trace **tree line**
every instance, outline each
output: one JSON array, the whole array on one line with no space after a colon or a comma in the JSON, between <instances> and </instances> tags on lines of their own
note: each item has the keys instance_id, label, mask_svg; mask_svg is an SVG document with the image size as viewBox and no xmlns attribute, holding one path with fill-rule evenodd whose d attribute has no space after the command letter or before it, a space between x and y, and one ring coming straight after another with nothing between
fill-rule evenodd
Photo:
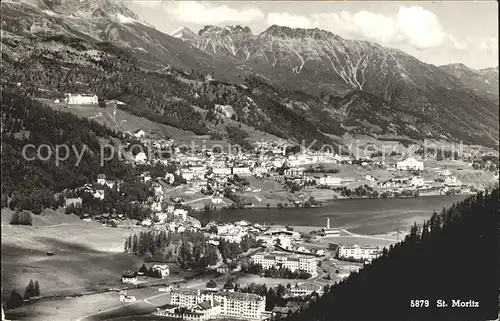
<instances>
[{"instance_id":1,"label":"tree line","mask_svg":"<svg viewBox=\"0 0 500 321\"><path fill-rule=\"evenodd\" d=\"M181 233L161 231L149 231L132 234L125 239L124 248L126 252L132 253L144 258L167 261L168 260L173 260L182 268L197 270L203 270L209 266L214 265L220 260L226 263L237 258L251 248L256 248L258 244L254 237L248 236L243 237L240 243L229 242L223 239L217 239L218 245L210 241L202 232L194 231L185 231Z\"/></svg>"},{"instance_id":2,"label":"tree line","mask_svg":"<svg viewBox=\"0 0 500 321\"><path fill-rule=\"evenodd\" d=\"M13 309L22 306L25 301L41 297L40 286L38 280L33 281L32 278L29 283L25 289L24 296L21 296L16 290L12 290L10 295L6 302L6 309Z\"/></svg>"},{"instance_id":3,"label":"tree line","mask_svg":"<svg viewBox=\"0 0 500 321\"><path fill-rule=\"evenodd\" d=\"M365 267L334 286L321 299L311 303L309 308L302 312L286 318L290 321L309 321L330 320L333 315L340 320L486 320L498 318L498 297L499 280L498 273L500 269L498 233L498 203L499 191L497 186L494 190L472 196L445 209L439 214L434 212L431 217L420 226L414 224L404 241L384 249L381 256ZM452 299L471 300L479 302L479 306L475 308L460 309L452 307ZM411 300L429 300L429 308L411 308ZM445 300L448 305L441 308L437 307L436 300ZM475 253L469 265L466 260L468 253Z\"/></svg>"}]
</instances>

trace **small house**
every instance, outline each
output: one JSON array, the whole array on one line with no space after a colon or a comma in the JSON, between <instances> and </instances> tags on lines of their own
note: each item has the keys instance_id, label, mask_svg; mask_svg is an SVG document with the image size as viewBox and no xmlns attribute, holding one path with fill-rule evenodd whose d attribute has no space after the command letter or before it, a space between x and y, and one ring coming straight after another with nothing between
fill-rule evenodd
<instances>
[{"instance_id":1,"label":"small house","mask_svg":"<svg viewBox=\"0 0 500 321\"><path fill-rule=\"evenodd\" d=\"M173 212L173 217L176 218L183 220L181 221L186 221L187 219L187 210L178 208L180 209L175 209Z\"/></svg>"},{"instance_id":2,"label":"small house","mask_svg":"<svg viewBox=\"0 0 500 321\"><path fill-rule=\"evenodd\" d=\"M111 189L113 189L115 185L115 182L112 180L106 180L105 184Z\"/></svg>"},{"instance_id":3,"label":"small house","mask_svg":"<svg viewBox=\"0 0 500 321\"><path fill-rule=\"evenodd\" d=\"M95 199L96 198L102 200L104 199L104 195L105 191L103 189L99 189L95 191L93 195Z\"/></svg>"},{"instance_id":4,"label":"small house","mask_svg":"<svg viewBox=\"0 0 500 321\"><path fill-rule=\"evenodd\" d=\"M76 208L81 208L82 206L82 198L78 197L76 198L66 198L65 201L65 206L68 207L72 206Z\"/></svg>"},{"instance_id":5,"label":"small house","mask_svg":"<svg viewBox=\"0 0 500 321\"><path fill-rule=\"evenodd\" d=\"M97 179L97 184L101 185L105 185L106 183L106 175L104 174L98 174Z\"/></svg>"},{"instance_id":6,"label":"small house","mask_svg":"<svg viewBox=\"0 0 500 321\"><path fill-rule=\"evenodd\" d=\"M224 265L217 267L216 271L221 274L227 274L229 271L229 267L227 265Z\"/></svg>"},{"instance_id":7,"label":"small house","mask_svg":"<svg viewBox=\"0 0 500 321\"><path fill-rule=\"evenodd\" d=\"M152 267L153 271L159 271L162 277L162 278L168 276L169 274L169 266L165 264L161 265L155 265Z\"/></svg>"},{"instance_id":8,"label":"small house","mask_svg":"<svg viewBox=\"0 0 500 321\"><path fill-rule=\"evenodd\" d=\"M138 130L134 132L134 136L137 138L144 138L146 134L144 131L145 130L140 129L142 130Z\"/></svg>"},{"instance_id":9,"label":"small house","mask_svg":"<svg viewBox=\"0 0 500 321\"><path fill-rule=\"evenodd\" d=\"M147 161L147 157L145 153L144 152L140 152L135 155L135 162L138 163L145 163Z\"/></svg>"},{"instance_id":10,"label":"small house","mask_svg":"<svg viewBox=\"0 0 500 321\"><path fill-rule=\"evenodd\" d=\"M132 273L128 272L122 275L122 282L125 283L136 283L137 281L137 276L138 276L137 272Z\"/></svg>"}]
</instances>

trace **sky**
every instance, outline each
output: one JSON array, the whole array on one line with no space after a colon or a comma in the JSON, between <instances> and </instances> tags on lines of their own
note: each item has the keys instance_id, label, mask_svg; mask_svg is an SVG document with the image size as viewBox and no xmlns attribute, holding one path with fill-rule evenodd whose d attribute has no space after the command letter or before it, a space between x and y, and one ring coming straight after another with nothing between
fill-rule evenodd
<instances>
[{"instance_id":1,"label":"sky","mask_svg":"<svg viewBox=\"0 0 500 321\"><path fill-rule=\"evenodd\" d=\"M254 34L262 32L273 24L297 28L318 28L330 31L346 39L352 39L372 41L387 47L397 48L427 63L438 65L453 63L462 63L474 69L479 69L498 66L498 1L428 1L424 2L408 1L295 1L184 1L158 0L125 0L128 7L146 21L161 31L169 34L183 25L196 33L205 25L227 26L237 24L250 27Z\"/></svg>"}]
</instances>

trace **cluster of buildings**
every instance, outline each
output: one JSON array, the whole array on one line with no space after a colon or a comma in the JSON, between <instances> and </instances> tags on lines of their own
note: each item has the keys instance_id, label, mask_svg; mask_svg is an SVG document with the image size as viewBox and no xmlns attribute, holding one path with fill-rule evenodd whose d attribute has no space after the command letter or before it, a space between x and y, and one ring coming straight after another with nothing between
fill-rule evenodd
<instances>
[{"instance_id":1,"label":"cluster of buildings","mask_svg":"<svg viewBox=\"0 0 500 321\"><path fill-rule=\"evenodd\" d=\"M195 289L174 289L171 293L171 300L170 304L159 307L153 314L158 316L162 316L187 320L200 321L218 318L229 317L256 320L262 319L269 314L265 312L266 298L255 294L224 291L214 291Z\"/></svg>"},{"instance_id":2,"label":"cluster of buildings","mask_svg":"<svg viewBox=\"0 0 500 321\"><path fill-rule=\"evenodd\" d=\"M139 282L139 278L143 276L144 276L144 272L141 271L133 272L130 271L123 274L121 279L122 283L136 284ZM169 266L165 264L156 264L152 266L152 270L159 273L160 274L162 278L169 276L170 272Z\"/></svg>"}]
</instances>

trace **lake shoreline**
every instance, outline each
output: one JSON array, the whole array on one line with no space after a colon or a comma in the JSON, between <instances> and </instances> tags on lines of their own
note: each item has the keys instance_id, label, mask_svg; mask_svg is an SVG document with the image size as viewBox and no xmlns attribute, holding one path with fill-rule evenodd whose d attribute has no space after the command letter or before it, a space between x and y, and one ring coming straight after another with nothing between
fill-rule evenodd
<instances>
[{"instance_id":1,"label":"lake shoreline","mask_svg":"<svg viewBox=\"0 0 500 321\"><path fill-rule=\"evenodd\" d=\"M269 207L258 207L239 209L228 209L211 211L200 214L211 220L226 222L235 222L243 220L268 226L308 226L315 227L326 226L326 219L330 219L331 227L344 229L356 234L371 235L386 234L396 229L407 230L415 223L420 224L429 219L434 211L439 212L445 207L449 208L452 204L464 200L467 196L431 196L415 198L361 199L342 199L342 202L332 201L324 202L320 208L309 208L289 206L285 208Z\"/></svg>"},{"instance_id":2,"label":"lake shoreline","mask_svg":"<svg viewBox=\"0 0 500 321\"><path fill-rule=\"evenodd\" d=\"M462 196L467 197L475 194L445 195L436 193L436 194L427 193L416 197L396 197L380 198L358 197L347 197L329 198L315 197L314 199L318 201L325 202L322 204L327 204L332 203L338 201L347 201L378 200L411 199L416 199L424 197L453 197ZM242 210L249 209L247 210L256 209L277 209L284 210L289 209L306 208L302 206L299 207L291 206L279 208L271 206L272 207L263 206L256 205L242 208L231 208L225 207L218 208L210 211L221 211ZM322 207L306 207L308 208L317 209ZM200 211L203 212L203 210Z\"/></svg>"}]
</instances>

